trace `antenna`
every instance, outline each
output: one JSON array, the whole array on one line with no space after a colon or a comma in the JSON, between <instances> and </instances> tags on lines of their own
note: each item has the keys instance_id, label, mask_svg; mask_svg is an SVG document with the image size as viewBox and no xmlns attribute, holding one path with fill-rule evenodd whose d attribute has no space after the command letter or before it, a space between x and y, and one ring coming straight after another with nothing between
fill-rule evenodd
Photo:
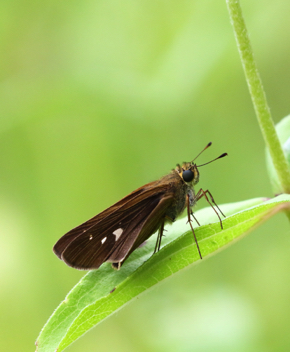
<instances>
[{"instance_id":1,"label":"antenna","mask_svg":"<svg viewBox=\"0 0 290 352\"><path fill-rule=\"evenodd\" d=\"M206 149L212 145L212 142L209 142L203 150L191 161L191 163L195 162L193 161L196 160L199 155L200 157L200 153L201 155Z\"/></svg>"},{"instance_id":2,"label":"antenna","mask_svg":"<svg viewBox=\"0 0 290 352\"><path fill-rule=\"evenodd\" d=\"M204 164L196 166L199 167L200 167L208 164L216 160L224 157L228 155L227 153L223 153L223 154L216 158Z\"/></svg>"}]
</instances>

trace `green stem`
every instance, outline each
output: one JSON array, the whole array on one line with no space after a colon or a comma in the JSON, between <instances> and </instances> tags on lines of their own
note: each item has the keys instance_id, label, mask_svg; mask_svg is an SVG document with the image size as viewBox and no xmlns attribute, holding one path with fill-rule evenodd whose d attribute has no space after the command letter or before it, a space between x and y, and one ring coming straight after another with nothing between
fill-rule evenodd
<instances>
[{"instance_id":1,"label":"green stem","mask_svg":"<svg viewBox=\"0 0 290 352\"><path fill-rule=\"evenodd\" d=\"M239 52L246 78L252 100L260 128L266 144L268 148L283 191L285 193L290 193L290 174L288 165L275 129L274 123L267 102L266 97L254 58L249 38L244 20L242 15L242 11L238 0L226 0L232 25L234 30L236 40Z\"/></svg>"}]
</instances>

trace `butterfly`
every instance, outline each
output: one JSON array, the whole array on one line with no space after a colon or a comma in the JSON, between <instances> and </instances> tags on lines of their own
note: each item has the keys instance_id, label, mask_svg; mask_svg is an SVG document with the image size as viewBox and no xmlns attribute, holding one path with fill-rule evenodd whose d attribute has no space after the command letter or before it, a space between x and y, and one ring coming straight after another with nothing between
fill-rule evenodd
<instances>
[{"instance_id":1,"label":"butterfly","mask_svg":"<svg viewBox=\"0 0 290 352\"><path fill-rule=\"evenodd\" d=\"M105 262L111 262L114 269L119 269L129 255L147 240L153 233L158 232L154 253L160 249L165 223L172 222L187 208L187 217L196 243L200 258L203 258L193 229L191 216L198 222L192 213L192 208L200 198L205 197L208 202L216 213L222 226L222 222L218 212L225 216L215 202L210 191L201 189L195 194L194 186L199 182L199 172L198 168L227 155L225 153L205 164L197 166L194 161L200 154L212 144L211 141L197 156L193 161L183 163L182 166L178 165L168 174L137 189L97 215L63 235L57 242L53 248L54 253L69 266L81 270L97 269Z\"/></svg>"}]
</instances>

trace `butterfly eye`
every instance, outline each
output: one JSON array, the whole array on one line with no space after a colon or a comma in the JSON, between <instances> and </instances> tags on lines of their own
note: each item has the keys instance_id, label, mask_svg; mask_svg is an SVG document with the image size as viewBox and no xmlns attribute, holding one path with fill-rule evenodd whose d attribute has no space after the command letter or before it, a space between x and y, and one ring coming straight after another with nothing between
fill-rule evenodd
<instances>
[{"instance_id":1,"label":"butterfly eye","mask_svg":"<svg viewBox=\"0 0 290 352\"><path fill-rule=\"evenodd\" d=\"M194 175L193 171L189 170L185 170L184 172L183 170L182 176L184 181L187 182L191 182L193 180L194 176Z\"/></svg>"}]
</instances>

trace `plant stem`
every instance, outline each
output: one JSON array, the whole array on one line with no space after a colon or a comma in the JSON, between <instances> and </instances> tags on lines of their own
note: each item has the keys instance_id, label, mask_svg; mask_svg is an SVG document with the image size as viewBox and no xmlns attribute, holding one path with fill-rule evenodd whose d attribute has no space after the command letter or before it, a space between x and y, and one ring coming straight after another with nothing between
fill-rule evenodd
<instances>
[{"instance_id":1,"label":"plant stem","mask_svg":"<svg viewBox=\"0 0 290 352\"><path fill-rule=\"evenodd\" d=\"M281 190L285 193L290 193L290 173L288 165L279 140L277 135L265 94L262 83L255 61L245 23L242 15L242 11L238 0L226 0L231 21L234 31L239 52L246 78L252 100L260 128L267 147L268 147L271 157L281 185Z\"/></svg>"}]
</instances>

